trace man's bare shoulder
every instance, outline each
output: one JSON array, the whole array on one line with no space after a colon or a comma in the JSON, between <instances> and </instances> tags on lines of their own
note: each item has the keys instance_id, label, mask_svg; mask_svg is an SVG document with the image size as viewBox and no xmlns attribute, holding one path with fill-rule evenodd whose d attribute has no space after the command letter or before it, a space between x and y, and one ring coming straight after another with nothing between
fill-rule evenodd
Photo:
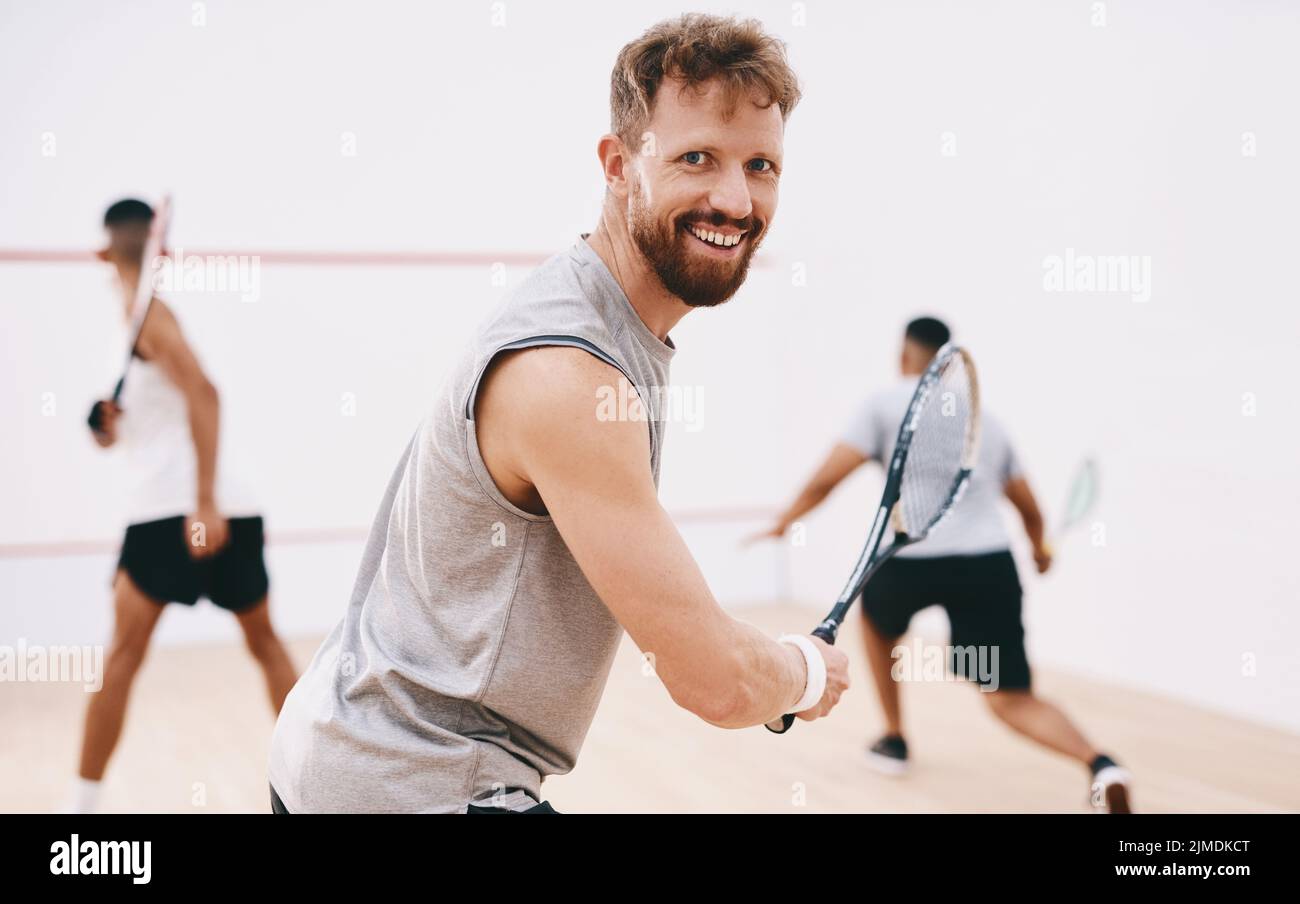
<instances>
[{"instance_id":1,"label":"man's bare shoulder","mask_svg":"<svg viewBox=\"0 0 1300 904\"><path fill-rule=\"evenodd\" d=\"M172 350L178 345L184 345L185 341L179 322L171 308L160 299L154 298L141 329L137 347L145 357L153 358Z\"/></svg>"},{"instance_id":2,"label":"man's bare shoulder","mask_svg":"<svg viewBox=\"0 0 1300 904\"><path fill-rule=\"evenodd\" d=\"M584 350L566 346L543 346L501 353L492 361L483 377L476 403L476 411L498 399L504 399L510 408L522 409L543 404L553 414L595 415L599 394L607 387L616 387L623 377L619 370Z\"/></svg>"},{"instance_id":3,"label":"man's bare shoulder","mask_svg":"<svg viewBox=\"0 0 1300 904\"><path fill-rule=\"evenodd\" d=\"M584 467L607 457L630 460L649 467L646 442L648 427L643 421L608 419L601 401L624 377L618 369L583 350L564 346L546 346L502 353L490 365L475 401L475 416L480 434L487 432L506 453L520 473L532 473L539 459L560 459L575 467Z\"/></svg>"}]
</instances>

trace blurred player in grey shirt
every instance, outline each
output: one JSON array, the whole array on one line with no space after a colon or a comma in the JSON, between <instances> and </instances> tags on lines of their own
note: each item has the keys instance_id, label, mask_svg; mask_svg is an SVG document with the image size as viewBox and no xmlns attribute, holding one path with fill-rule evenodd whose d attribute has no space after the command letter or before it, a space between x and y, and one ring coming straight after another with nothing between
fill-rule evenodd
<instances>
[{"instance_id":1,"label":"blurred player in grey shirt","mask_svg":"<svg viewBox=\"0 0 1300 904\"><path fill-rule=\"evenodd\" d=\"M1033 694L1021 619L1022 591L999 505L1004 495L1020 514L1040 574L1048 570L1052 559L1044 538L1044 523L1032 491L1001 423L985 411L982 418L980 453L970 482L960 503L924 542L906 548L884 564L862 592L867 652L886 723L886 733L867 750L871 763L881 771L898 776L907 770L908 751L903 732L893 653L916 611L940 604L948 615L951 631L945 661L949 670L977 684L994 714L1016 731L1050 749L1078 760L1090 769L1093 806L1112 812L1129 812L1128 774L1109 757L1099 752L1058 707ZM867 398L819 468L773 527L758 536L776 538L823 501L842 480L867 461L887 462L919 378L951 333L940 320L923 316L907 325L900 360L901 380Z\"/></svg>"}]
</instances>

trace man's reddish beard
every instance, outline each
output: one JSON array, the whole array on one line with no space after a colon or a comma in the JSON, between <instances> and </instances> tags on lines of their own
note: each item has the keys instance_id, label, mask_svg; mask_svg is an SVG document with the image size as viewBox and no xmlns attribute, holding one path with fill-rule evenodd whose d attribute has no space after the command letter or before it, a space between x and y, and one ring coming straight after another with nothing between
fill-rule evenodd
<instances>
[{"instance_id":1,"label":"man's reddish beard","mask_svg":"<svg viewBox=\"0 0 1300 904\"><path fill-rule=\"evenodd\" d=\"M657 221L639 191L634 189L629 208L629 234L668 292L692 307L709 307L721 304L733 296L746 279L752 255L757 249L765 225L752 217L741 221L732 220L719 212L691 212L666 223ZM686 234L686 224L706 224L718 227L729 224L747 232L744 250L736 260L715 260L689 250L687 243L695 240Z\"/></svg>"}]
</instances>

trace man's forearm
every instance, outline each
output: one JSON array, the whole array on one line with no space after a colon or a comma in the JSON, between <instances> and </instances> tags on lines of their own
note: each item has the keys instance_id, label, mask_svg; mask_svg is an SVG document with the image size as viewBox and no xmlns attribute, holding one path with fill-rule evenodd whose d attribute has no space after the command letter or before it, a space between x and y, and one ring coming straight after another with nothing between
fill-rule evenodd
<instances>
[{"instance_id":1,"label":"man's forearm","mask_svg":"<svg viewBox=\"0 0 1300 904\"><path fill-rule=\"evenodd\" d=\"M721 728L745 728L763 724L789 712L803 694L807 681L807 665L801 651L792 645L777 642L752 625L739 620L734 620L733 648L738 654L736 661L735 692L728 709L707 720Z\"/></svg>"},{"instance_id":2,"label":"man's forearm","mask_svg":"<svg viewBox=\"0 0 1300 904\"><path fill-rule=\"evenodd\" d=\"M1037 550L1043 548L1044 542L1044 523L1042 517L1036 514L1026 514L1022 516L1025 531L1034 549Z\"/></svg>"},{"instance_id":3,"label":"man's forearm","mask_svg":"<svg viewBox=\"0 0 1300 904\"><path fill-rule=\"evenodd\" d=\"M783 532L822 502L830 492L828 488L815 483L811 483L805 487L791 504L779 517L778 523Z\"/></svg>"},{"instance_id":4,"label":"man's forearm","mask_svg":"<svg viewBox=\"0 0 1300 904\"><path fill-rule=\"evenodd\" d=\"M196 503L199 507L212 506L215 502L215 490L217 459L219 439L220 404L217 390L209 388L198 393L189 402L189 421L196 457L197 495Z\"/></svg>"}]
</instances>

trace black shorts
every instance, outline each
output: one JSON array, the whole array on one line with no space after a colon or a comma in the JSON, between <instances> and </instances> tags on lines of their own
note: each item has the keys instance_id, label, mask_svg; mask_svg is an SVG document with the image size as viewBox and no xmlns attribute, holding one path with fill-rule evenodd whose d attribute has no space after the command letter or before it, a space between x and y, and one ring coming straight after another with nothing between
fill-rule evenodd
<instances>
[{"instance_id":1,"label":"black shorts","mask_svg":"<svg viewBox=\"0 0 1300 904\"><path fill-rule=\"evenodd\" d=\"M145 595L160 603L175 602L193 606L200 597L206 597L219 607L238 612L253 606L268 594L269 580L263 557L263 523L260 517L229 519L228 543L218 552L209 558L195 559L190 554L184 516L130 525L127 529L118 564Z\"/></svg>"},{"instance_id":2,"label":"black shorts","mask_svg":"<svg viewBox=\"0 0 1300 904\"><path fill-rule=\"evenodd\" d=\"M950 646L960 648L996 648L996 682L982 679L975 655L954 657L957 673L980 684L1011 690L1028 690L1032 681L1024 643L1024 632L1021 616L1022 590L1013 558L1008 550L983 555L924 558L893 558L885 563L866 585L863 594L863 612L881 633L892 638L905 634L913 614L936 603L946 610L951 627ZM984 659L986 665L995 661L989 656Z\"/></svg>"}]
</instances>

